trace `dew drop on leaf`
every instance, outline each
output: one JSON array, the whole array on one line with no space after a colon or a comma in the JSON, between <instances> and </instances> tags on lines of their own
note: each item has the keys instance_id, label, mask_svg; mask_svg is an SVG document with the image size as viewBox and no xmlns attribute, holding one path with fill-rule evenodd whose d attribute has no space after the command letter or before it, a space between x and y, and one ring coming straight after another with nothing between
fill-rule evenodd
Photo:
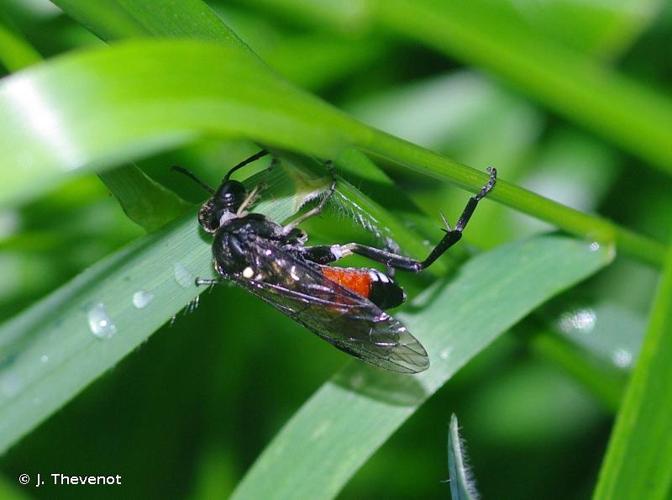
<instances>
[{"instance_id":1,"label":"dew drop on leaf","mask_svg":"<svg viewBox=\"0 0 672 500\"><path fill-rule=\"evenodd\" d=\"M90 331L98 338L105 339L112 337L116 332L116 326L112 321L107 313L104 304L98 303L90 308L87 314Z\"/></svg>"},{"instance_id":2,"label":"dew drop on leaf","mask_svg":"<svg viewBox=\"0 0 672 500\"><path fill-rule=\"evenodd\" d=\"M194 278L184 265L178 262L174 263L174 277L177 283L181 286L185 288L189 287L194 285Z\"/></svg>"},{"instance_id":3,"label":"dew drop on leaf","mask_svg":"<svg viewBox=\"0 0 672 500\"><path fill-rule=\"evenodd\" d=\"M133 304L136 308L140 309L144 308L151 303L154 298L153 294L144 290L139 290L134 293L132 299Z\"/></svg>"}]
</instances>

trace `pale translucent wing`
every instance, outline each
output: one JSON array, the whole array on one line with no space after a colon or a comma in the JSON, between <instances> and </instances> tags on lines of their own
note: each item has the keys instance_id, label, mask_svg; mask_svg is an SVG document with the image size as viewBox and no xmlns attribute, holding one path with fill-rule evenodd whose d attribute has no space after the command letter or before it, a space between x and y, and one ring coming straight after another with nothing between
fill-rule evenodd
<instances>
[{"instance_id":1,"label":"pale translucent wing","mask_svg":"<svg viewBox=\"0 0 672 500\"><path fill-rule=\"evenodd\" d=\"M253 262L253 273L247 272L248 278L241 272L228 277L278 309L336 347L369 363L394 372L415 373L427 369L429 365L427 353L418 340L410 334L402 323L377 307L374 303L325 278L318 267L308 263L262 238L258 238L246 247L246 254L249 262Z\"/></svg>"}]
</instances>

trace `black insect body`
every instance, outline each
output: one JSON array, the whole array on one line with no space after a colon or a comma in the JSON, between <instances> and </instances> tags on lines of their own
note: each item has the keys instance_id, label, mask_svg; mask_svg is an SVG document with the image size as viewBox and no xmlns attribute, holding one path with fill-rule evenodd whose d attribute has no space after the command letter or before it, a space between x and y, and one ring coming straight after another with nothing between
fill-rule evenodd
<instances>
[{"instance_id":1,"label":"black insect body","mask_svg":"<svg viewBox=\"0 0 672 500\"><path fill-rule=\"evenodd\" d=\"M214 233L213 252L215 271L224 279L231 280L264 300L338 348L373 365L396 372L417 373L429 367L427 352L417 339L411 335L403 324L384 310L404 303L405 293L389 275L374 269L342 268L329 265L347 255L358 254L384 264L390 269L400 269L415 272L425 269L460 239L463 230L479 202L496 184L496 169L489 169L490 179L480 192L469 200L454 229L445 229L446 234L426 259L420 261L376 248L353 243L325 246L305 246L308 237L297 225L320 212L335 189L335 179L318 205L287 225L280 225L260 214L248 212L257 195L256 189L248 193L242 183L229 179L232 172L268 153L261 151L231 169L216 191L204 184L188 171L176 168L194 179L213 195L199 210L199 222L205 231ZM214 284L220 280L197 279L197 285Z\"/></svg>"}]
</instances>

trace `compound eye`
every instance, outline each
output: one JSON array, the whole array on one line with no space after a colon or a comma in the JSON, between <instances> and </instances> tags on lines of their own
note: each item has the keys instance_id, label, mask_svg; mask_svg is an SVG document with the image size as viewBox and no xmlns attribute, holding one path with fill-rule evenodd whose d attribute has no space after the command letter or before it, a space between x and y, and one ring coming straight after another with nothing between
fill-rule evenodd
<instances>
[{"instance_id":1,"label":"compound eye","mask_svg":"<svg viewBox=\"0 0 672 500\"><path fill-rule=\"evenodd\" d=\"M198 216L199 223L207 233L214 233L219 227L219 221L216 215L216 211L214 207L214 201L211 199L202 205L199 211Z\"/></svg>"}]
</instances>

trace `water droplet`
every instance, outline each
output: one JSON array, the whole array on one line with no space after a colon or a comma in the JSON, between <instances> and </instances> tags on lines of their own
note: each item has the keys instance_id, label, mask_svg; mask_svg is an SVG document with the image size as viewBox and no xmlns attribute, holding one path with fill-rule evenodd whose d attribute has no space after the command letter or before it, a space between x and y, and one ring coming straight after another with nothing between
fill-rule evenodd
<instances>
[{"instance_id":1,"label":"water droplet","mask_svg":"<svg viewBox=\"0 0 672 500\"><path fill-rule=\"evenodd\" d=\"M590 333L594 329L596 321L596 315L593 309L584 308L568 312L562 314L559 320L559 326L560 330L566 333L580 332L581 333Z\"/></svg>"},{"instance_id":2,"label":"water droplet","mask_svg":"<svg viewBox=\"0 0 672 500\"><path fill-rule=\"evenodd\" d=\"M50 360L49 359L48 355L44 354L42 356L41 354L40 360L42 363L46 363Z\"/></svg>"},{"instance_id":3,"label":"water droplet","mask_svg":"<svg viewBox=\"0 0 672 500\"><path fill-rule=\"evenodd\" d=\"M441 351L439 355L441 359L446 360L448 359L452 351L452 349L451 347L447 347Z\"/></svg>"},{"instance_id":4,"label":"water droplet","mask_svg":"<svg viewBox=\"0 0 672 500\"><path fill-rule=\"evenodd\" d=\"M599 243L597 242L591 242L589 246L590 251L594 252L600 250L601 247Z\"/></svg>"},{"instance_id":5,"label":"water droplet","mask_svg":"<svg viewBox=\"0 0 672 500\"><path fill-rule=\"evenodd\" d=\"M627 368L632 365L633 357L632 353L626 349L622 348L618 348L613 351L612 357L612 362L620 368Z\"/></svg>"},{"instance_id":6,"label":"water droplet","mask_svg":"<svg viewBox=\"0 0 672 500\"><path fill-rule=\"evenodd\" d=\"M132 299L133 304L136 308L141 309L145 308L154 299L154 295L150 292L143 290L139 290L134 293Z\"/></svg>"},{"instance_id":7,"label":"water droplet","mask_svg":"<svg viewBox=\"0 0 672 500\"><path fill-rule=\"evenodd\" d=\"M112 337L116 332L116 325L112 322L103 304L99 303L88 310L88 321L90 330L96 338L106 339Z\"/></svg>"},{"instance_id":8,"label":"water droplet","mask_svg":"<svg viewBox=\"0 0 672 500\"><path fill-rule=\"evenodd\" d=\"M174 264L174 277L177 283L181 286L185 288L195 285L195 280L193 276L187 269L183 264L178 262Z\"/></svg>"},{"instance_id":9,"label":"water droplet","mask_svg":"<svg viewBox=\"0 0 672 500\"><path fill-rule=\"evenodd\" d=\"M17 375L13 373L9 373L3 377L0 381L0 393L4 396L9 398L14 396L20 391L22 387L22 383L20 379Z\"/></svg>"}]
</instances>

